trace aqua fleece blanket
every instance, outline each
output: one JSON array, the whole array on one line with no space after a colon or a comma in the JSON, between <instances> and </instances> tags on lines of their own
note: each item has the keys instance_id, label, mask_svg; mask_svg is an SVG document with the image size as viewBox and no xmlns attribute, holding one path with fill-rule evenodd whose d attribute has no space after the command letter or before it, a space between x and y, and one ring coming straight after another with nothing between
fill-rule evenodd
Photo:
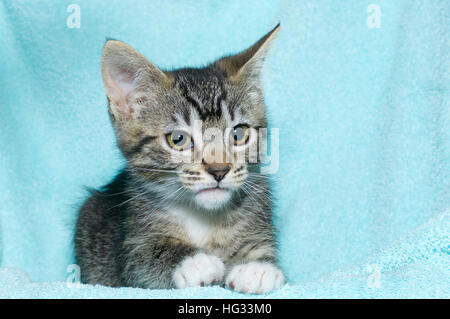
<instances>
[{"instance_id":1,"label":"aqua fleece blanket","mask_svg":"<svg viewBox=\"0 0 450 319\"><path fill-rule=\"evenodd\" d=\"M284 298L356 297L369 298L450 298L450 2L443 0L367 0L197 1L103 1L81 0L46 1L2 0L0 4L0 297L69 298L73 297L174 298L240 298L245 296L220 287L167 290L116 289L71 284L74 260L72 239L77 209L87 195L86 187L98 187L109 181L124 164L114 140L100 74L101 51L106 38L120 39L130 44L162 68L203 65L222 55L243 50L281 21L281 31L266 61L264 80L271 127L279 130L279 167L273 176L276 201L275 216L280 252L280 263L289 281L286 286L263 297Z\"/></svg>"}]
</instances>

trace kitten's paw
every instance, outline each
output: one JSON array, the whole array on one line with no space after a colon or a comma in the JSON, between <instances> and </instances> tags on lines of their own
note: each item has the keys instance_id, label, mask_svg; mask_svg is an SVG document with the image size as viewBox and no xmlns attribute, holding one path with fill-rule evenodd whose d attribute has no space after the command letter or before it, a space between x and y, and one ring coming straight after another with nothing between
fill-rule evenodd
<instances>
[{"instance_id":1,"label":"kitten's paw","mask_svg":"<svg viewBox=\"0 0 450 319\"><path fill-rule=\"evenodd\" d=\"M285 283L285 279L281 270L272 264L261 262L250 262L250 263L234 266L230 272L226 279L226 285L236 291L247 293L260 294L265 293L280 287Z\"/></svg>"},{"instance_id":2,"label":"kitten's paw","mask_svg":"<svg viewBox=\"0 0 450 319\"><path fill-rule=\"evenodd\" d=\"M213 255L208 255L203 253L199 253L193 256L185 258L175 270L173 275L173 279L177 288L182 288L194 286L204 286L216 284L220 284L224 278L225 267L222 261L217 257Z\"/></svg>"}]
</instances>

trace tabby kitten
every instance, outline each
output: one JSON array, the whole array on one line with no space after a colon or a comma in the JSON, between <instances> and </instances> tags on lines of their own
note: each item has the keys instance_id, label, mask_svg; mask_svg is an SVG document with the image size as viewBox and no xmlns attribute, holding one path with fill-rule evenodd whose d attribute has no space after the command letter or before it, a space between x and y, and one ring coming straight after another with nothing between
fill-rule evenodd
<instances>
[{"instance_id":1,"label":"tabby kitten","mask_svg":"<svg viewBox=\"0 0 450 319\"><path fill-rule=\"evenodd\" d=\"M127 161L127 167L108 185L99 191L94 191L80 210L75 237L75 252L83 283L150 288L181 288L192 286L224 285L238 291L248 293L264 293L280 287L285 281L282 271L276 265L277 259L271 215L271 204L267 178L259 172L261 163L249 161L249 150L258 144L258 129L267 127L267 123L260 72L270 43L279 29L279 25L251 47L237 55L221 58L205 68L188 68L171 71L162 71L124 42L109 40L104 47L102 59L102 76L109 103L109 110L119 146Z\"/></svg>"}]
</instances>

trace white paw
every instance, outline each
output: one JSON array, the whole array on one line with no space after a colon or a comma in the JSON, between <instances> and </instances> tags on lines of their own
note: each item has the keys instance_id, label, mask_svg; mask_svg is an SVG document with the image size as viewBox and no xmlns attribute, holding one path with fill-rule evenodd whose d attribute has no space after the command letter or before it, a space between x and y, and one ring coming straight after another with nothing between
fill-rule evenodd
<instances>
[{"instance_id":1,"label":"white paw","mask_svg":"<svg viewBox=\"0 0 450 319\"><path fill-rule=\"evenodd\" d=\"M275 266L269 263L257 262L251 262L246 264L234 266L226 279L226 284L234 290L241 292L262 294L281 287L285 281L282 271Z\"/></svg>"},{"instance_id":2,"label":"white paw","mask_svg":"<svg viewBox=\"0 0 450 319\"><path fill-rule=\"evenodd\" d=\"M175 270L173 275L173 279L177 288L182 288L194 286L204 286L211 285L215 283L220 283L223 279L225 268L224 264L218 257L201 253L199 253L193 256L185 258Z\"/></svg>"}]
</instances>

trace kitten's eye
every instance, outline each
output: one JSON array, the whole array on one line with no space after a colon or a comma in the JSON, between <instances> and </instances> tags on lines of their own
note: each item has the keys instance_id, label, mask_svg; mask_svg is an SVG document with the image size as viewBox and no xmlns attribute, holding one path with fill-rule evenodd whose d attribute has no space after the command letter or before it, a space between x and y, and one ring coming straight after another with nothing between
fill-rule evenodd
<instances>
[{"instance_id":1,"label":"kitten's eye","mask_svg":"<svg viewBox=\"0 0 450 319\"><path fill-rule=\"evenodd\" d=\"M193 142L191 137L188 133L181 131L173 131L173 132L166 135L166 138L168 143L172 148L176 150L181 151L189 149L193 147Z\"/></svg>"},{"instance_id":2,"label":"kitten's eye","mask_svg":"<svg viewBox=\"0 0 450 319\"><path fill-rule=\"evenodd\" d=\"M230 137L231 140L234 145L242 145L247 143L249 139L249 129L248 125L244 124L239 124L233 128L231 132Z\"/></svg>"}]
</instances>

